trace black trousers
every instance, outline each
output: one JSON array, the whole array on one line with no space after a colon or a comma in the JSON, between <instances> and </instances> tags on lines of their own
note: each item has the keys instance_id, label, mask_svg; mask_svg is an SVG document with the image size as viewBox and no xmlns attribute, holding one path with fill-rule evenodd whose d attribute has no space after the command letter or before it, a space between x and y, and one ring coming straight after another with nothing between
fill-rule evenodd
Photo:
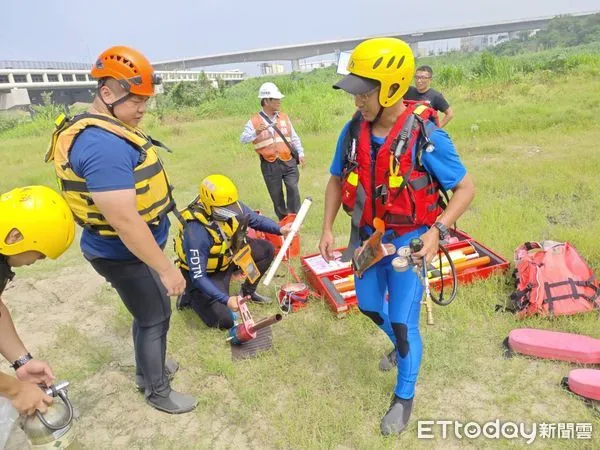
<instances>
[{"instance_id":1,"label":"black trousers","mask_svg":"<svg viewBox=\"0 0 600 450\"><path fill-rule=\"evenodd\" d=\"M164 372L166 354L167 338L171 313L171 307L169 298L166 294L166 290L157 273L140 260L121 261L98 258L89 261L95 270L108 281L117 292L125 305L133 317L132 331L136 365L136 375L143 375L146 386L146 396L156 393L162 395L167 395L171 392L169 382Z\"/></svg>"},{"instance_id":2,"label":"black trousers","mask_svg":"<svg viewBox=\"0 0 600 450\"><path fill-rule=\"evenodd\" d=\"M199 316L207 326L212 328L229 329L234 325L231 312L226 305L216 300L210 298L206 294L194 287L187 270L181 270L187 282L187 286L180 303L181 306L190 306ZM274 246L268 241L260 239L253 239L247 238L248 242L251 248L252 257L262 275L252 285L246 280L242 286L242 295L249 295L255 291L260 280L270 265L274 257ZM226 270L206 274L217 287L221 291L230 295L230 286L231 276L238 267L232 264Z\"/></svg>"},{"instance_id":3,"label":"black trousers","mask_svg":"<svg viewBox=\"0 0 600 450\"><path fill-rule=\"evenodd\" d=\"M278 159L271 163L261 158L261 171L269 193L273 203L275 213L280 220L284 218L287 214L298 212L301 206L299 188L298 189L299 175L298 165L294 159L285 162ZM284 198L283 184L286 188L287 206Z\"/></svg>"}]
</instances>

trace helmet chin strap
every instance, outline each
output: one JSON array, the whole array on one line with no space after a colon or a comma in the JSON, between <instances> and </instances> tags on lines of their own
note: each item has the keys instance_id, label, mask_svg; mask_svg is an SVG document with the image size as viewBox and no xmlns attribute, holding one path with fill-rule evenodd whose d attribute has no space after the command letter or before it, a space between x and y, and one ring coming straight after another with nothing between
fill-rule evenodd
<instances>
[{"instance_id":1,"label":"helmet chin strap","mask_svg":"<svg viewBox=\"0 0 600 450\"><path fill-rule=\"evenodd\" d=\"M10 266L8 263L8 257L4 255L0 254L0 294L1 294L9 281L14 277L14 271L13 273Z\"/></svg>"},{"instance_id":2,"label":"helmet chin strap","mask_svg":"<svg viewBox=\"0 0 600 450\"><path fill-rule=\"evenodd\" d=\"M124 102L132 96L130 92L121 98L111 103L107 103L102 96L100 92L101 88L107 84L103 81L101 81L98 86L97 92L100 99L113 117L117 118L114 113L114 107Z\"/></svg>"},{"instance_id":3,"label":"helmet chin strap","mask_svg":"<svg viewBox=\"0 0 600 450\"><path fill-rule=\"evenodd\" d=\"M372 121L371 126L374 126L380 119L383 113L384 108L378 100L379 109L377 114L374 120ZM379 88L381 89L381 83Z\"/></svg>"},{"instance_id":4,"label":"helmet chin strap","mask_svg":"<svg viewBox=\"0 0 600 450\"><path fill-rule=\"evenodd\" d=\"M375 118L371 123L371 127L373 127L378 121L381 117L383 113L384 109L384 107L380 105L379 106L379 110Z\"/></svg>"}]
</instances>

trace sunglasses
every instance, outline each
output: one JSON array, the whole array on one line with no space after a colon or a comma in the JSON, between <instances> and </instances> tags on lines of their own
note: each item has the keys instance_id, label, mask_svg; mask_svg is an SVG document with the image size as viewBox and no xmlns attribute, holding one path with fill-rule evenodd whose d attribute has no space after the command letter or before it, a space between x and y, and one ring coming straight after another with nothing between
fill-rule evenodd
<instances>
[{"instance_id":1,"label":"sunglasses","mask_svg":"<svg viewBox=\"0 0 600 450\"><path fill-rule=\"evenodd\" d=\"M377 87L373 89L372 90L362 94L354 95L354 97L364 103L376 93L379 91L379 87Z\"/></svg>"},{"instance_id":2,"label":"sunglasses","mask_svg":"<svg viewBox=\"0 0 600 450\"><path fill-rule=\"evenodd\" d=\"M211 216L216 221L226 222L234 217L238 216L239 214L229 209L220 207L212 207Z\"/></svg>"},{"instance_id":3,"label":"sunglasses","mask_svg":"<svg viewBox=\"0 0 600 450\"><path fill-rule=\"evenodd\" d=\"M128 92L131 90L131 86L133 85L137 86L141 85L143 81L140 75L126 79L119 80L119 84ZM156 86L162 84L162 77L154 72L151 77L152 84Z\"/></svg>"}]
</instances>

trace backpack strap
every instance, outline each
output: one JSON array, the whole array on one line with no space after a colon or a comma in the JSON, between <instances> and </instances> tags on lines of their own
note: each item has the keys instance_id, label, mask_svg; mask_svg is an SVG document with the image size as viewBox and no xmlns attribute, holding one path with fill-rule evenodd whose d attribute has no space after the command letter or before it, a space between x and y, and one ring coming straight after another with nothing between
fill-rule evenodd
<instances>
[{"instance_id":1,"label":"backpack strap","mask_svg":"<svg viewBox=\"0 0 600 450\"><path fill-rule=\"evenodd\" d=\"M346 174L355 168L357 164L356 158L358 139L360 132L360 122L363 116L358 112L356 112L349 123L348 130L342 143L343 154L342 152L342 178L344 178Z\"/></svg>"},{"instance_id":2,"label":"backpack strap","mask_svg":"<svg viewBox=\"0 0 600 450\"><path fill-rule=\"evenodd\" d=\"M510 295L510 306L506 308L509 311L516 312L527 308L530 302L529 297L530 293L534 286L528 283L523 290L517 290Z\"/></svg>"},{"instance_id":3,"label":"backpack strap","mask_svg":"<svg viewBox=\"0 0 600 450\"><path fill-rule=\"evenodd\" d=\"M600 294L600 289L594 282L595 278L593 275L591 278L585 281L576 281L571 278L566 280L553 283L544 282L544 288L546 296L543 302L549 305L548 307L551 315L554 310L554 302L557 301L574 298L575 299L582 298L592 303L593 307L598 308L598 305L594 302ZM560 296L552 296L552 289L566 285L570 286L571 290L571 293ZM592 288L594 293L591 297L578 292L577 287Z\"/></svg>"},{"instance_id":4,"label":"backpack strap","mask_svg":"<svg viewBox=\"0 0 600 450\"><path fill-rule=\"evenodd\" d=\"M416 103L413 110L407 119L402 130L392 145L392 152L390 166L390 174L398 164L399 165L400 157L409 149L412 142L411 138L414 130L418 127L420 132L414 145L415 151L409 168L406 172L402 174L402 182L393 200L403 191L409 181L410 176L412 172L416 168L420 171L426 172L430 182L434 180L438 182L442 194L438 203L444 210L449 200L448 192L442 188L440 183L435 179L434 175L426 171L421 164L421 156L423 151L429 152L433 151L434 147L430 139L431 131L437 128L435 122L430 121L432 108L428 105L423 103ZM454 227L456 230L456 223Z\"/></svg>"},{"instance_id":5,"label":"backpack strap","mask_svg":"<svg viewBox=\"0 0 600 450\"><path fill-rule=\"evenodd\" d=\"M354 170L358 165L356 157L358 142L358 138L360 131L360 123L363 116L357 111L351 120L345 137L342 146L343 151L342 158L342 180L350 172ZM366 199L366 193L362 185L359 181L357 188L356 201L351 217L351 228L349 242L346 249L343 253L341 259L342 262L347 262L352 259L354 251L360 244L359 227Z\"/></svg>"}]
</instances>

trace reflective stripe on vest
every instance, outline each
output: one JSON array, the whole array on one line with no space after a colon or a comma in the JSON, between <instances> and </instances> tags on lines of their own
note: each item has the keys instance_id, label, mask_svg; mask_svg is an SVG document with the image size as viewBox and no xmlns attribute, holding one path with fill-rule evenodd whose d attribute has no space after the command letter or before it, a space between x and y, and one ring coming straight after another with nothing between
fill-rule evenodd
<instances>
[{"instance_id":1,"label":"reflective stripe on vest","mask_svg":"<svg viewBox=\"0 0 600 450\"><path fill-rule=\"evenodd\" d=\"M232 218L232 223L220 222L218 224L210 218L208 214L200 207L195 204L193 204L180 212L182 219L186 222L196 221L202 224L210 235L214 242L209 251L206 270L208 273L212 273L226 270L230 266L232 259L230 248L232 243L231 239L237 229L239 224L236 218ZM184 225L180 221L178 234L175 239L175 252L177 256L176 266L188 271L190 270L183 244Z\"/></svg>"},{"instance_id":2,"label":"reflective stripe on vest","mask_svg":"<svg viewBox=\"0 0 600 450\"><path fill-rule=\"evenodd\" d=\"M53 161L60 188L77 222L83 227L102 236L116 237L117 233L108 223L93 201L84 179L75 174L69 161L69 153L77 136L89 126L98 127L127 141L139 152L140 158L134 173L137 211L147 224L155 224L175 207L169 180L157 152L157 143L138 129L129 126L109 115L85 113L68 119L63 116L58 118L49 149L46 155L46 161Z\"/></svg>"},{"instance_id":3,"label":"reflective stripe on vest","mask_svg":"<svg viewBox=\"0 0 600 450\"><path fill-rule=\"evenodd\" d=\"M289 161L292 157L289 148L283 140L272 128L268 129L260 133L253 142L255 151L267 161L272 162L279 158L283 161ZM289 118L285 113L279 112L277 117L276 124L279 129L289 142L291 142L291 131L292 127ZM251 121L255 130L265 123L264 119L257 113L251 117Z\"/></svg>"}]
</instances>

